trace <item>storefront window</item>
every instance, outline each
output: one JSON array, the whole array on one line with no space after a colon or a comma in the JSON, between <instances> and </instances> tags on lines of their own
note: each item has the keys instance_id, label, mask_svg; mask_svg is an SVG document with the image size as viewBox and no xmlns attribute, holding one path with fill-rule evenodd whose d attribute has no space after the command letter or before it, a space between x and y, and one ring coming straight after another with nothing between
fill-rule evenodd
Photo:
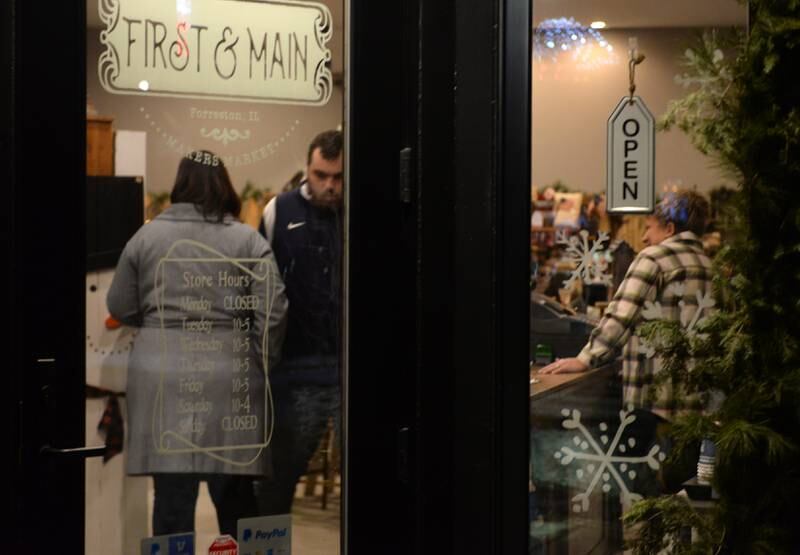
<instances>
[{"instance_id":1,"label":"storefront window","mask_svg":"<svg viewBox=\"0 0 800 555\"><path fill-rule=\"evenodd\" d=\"M635 65L635 101L644 103L658 122L674 102L689 93L680 57L705 33L730 34L747 23L747 8L734 2L717 2L690 7L679 4L655 11L653 4L626 2L613 9L576 2L534 3L532 78L531 268L529 552L534 553L621 553L632 529L622 524L622 515L638 500L680 491L704 469L699 451L678 460L667 457L674 451L669 430L674 413L699 409L701 402L656 385L652 376L661 370L657 349L640 335L641 325L651 321L671 321L689 333L714 311L711 283L713 256L725 240L724 203L735 183L692 145L687 135L677 128L655 133L653 213L649 215L627 213L609 208L607 182L607 120L623 98L631 98L631 59L644 55ZM631 165L631 190L636 176Z\"/></svg>"},{"instance_id":2,"label":"storefront window","mask_svg":"<svg viewBox=\"0 0 800 555\"><path fill-rule=\"evenodd\" d=\"M225 533L240 543L240 552L336 553L340 552L342 347L342 278L345 144L344 135L344 3L198 0L158 1L101 0L87 2L86 83L88 234L86 293L87 444L107 443L106 457L86 461L86 553L140 553L149 546L183 542L178 553L204 552Z\"/></svg>"}]
</instances>

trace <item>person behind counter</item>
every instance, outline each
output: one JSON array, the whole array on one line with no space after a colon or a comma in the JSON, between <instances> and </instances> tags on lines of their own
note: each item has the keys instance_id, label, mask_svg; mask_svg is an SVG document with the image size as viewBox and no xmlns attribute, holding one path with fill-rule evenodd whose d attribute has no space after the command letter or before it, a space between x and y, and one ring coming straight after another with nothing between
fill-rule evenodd
<instances>
[{"instance_id":1,"label":"person behind counter","mask_svg":"<svg viewBox=\"0 0 800 555\"><path fill-rule=\"evenodd\" d=\"M265 371L276 363L280 350L288 303L269 243L257 231L237 220L241 205L222 160L206 150L192 153L180 161L169 208L138 230L123 250L106 300L110 314L122 323L140 328L128 364L127 397L130 422L127 452L127 473L133 475L152 475L154 484L153 534L162 535L193 531L199 482L206 481L215 507L221 533L236 536L237 519L256 515L257 509L250 476L263 474L267 468L265 448L240 448L264 442L267 433Z\"/></svg>"},{"instance_id":2,"label":"person behind counter","mask_svg":"<svg viewBox=\"0 0 800 555\"><path fill-rule=\"evenodd\" d=\"M543 368L540 372L546 374L583 372L611 361L617 354L619 348L624 346L622 368L623 402L638 409L637 420L650 431L643 433L641 444L651 445L656 428L662 428L677 411L697 409L696 399L688 399L688 406L673 395L672 388L665 384L657 393L653 402L648 391L653 385L653 378L660 368L659 357L648 357L643 351L640 339L636 335L637 328L643 323L642 308L647 301L660 303L665 319L671 321L689 321L698 308L697 294L704 295L712 290L711 260L704 252L700 238L705 230L708 214L708 202L695 192L684 191L667 195L656 207L653 214L647 217L643 241L647 245L634 259L602 318L590 335L589 340L577 357L560 359ZM675 477L676 483L663 484L667 490L673 490L694 473ZM669 286L681 283L682 289Z\"/></svg>"}]
</instances>

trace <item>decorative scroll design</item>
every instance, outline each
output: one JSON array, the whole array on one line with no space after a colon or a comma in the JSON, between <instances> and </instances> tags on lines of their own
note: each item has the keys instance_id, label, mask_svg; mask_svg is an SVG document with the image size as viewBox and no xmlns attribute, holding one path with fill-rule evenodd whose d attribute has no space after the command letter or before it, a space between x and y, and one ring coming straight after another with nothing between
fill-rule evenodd
<instances>
[{"instance_id":1,"label":"decorative scroll design","mask_svg":"<svg viewBox=\"0 0 800 555\"><path fill-rule=\"evenodd\" d=\"M100 32L100 42L106 49L101 55L98 62L98 77L102 86L107 90L113 88L113 83L119 75L119 58L116 49L108 36L116 29L120 16L120 5L118 0L99 0L98 5L99 16L101 20L105 25L106 29Z\"/></svg>"},{"instance_id":2,"label":"decorative scroll design","mask_svg":"<svg viewBox=\"0 0 800 555\"><path fill-rule=\"evenodd\" d=\"M223 129L215 128L207 131L206 128L201 128L200 133L204 138L210 138L216 141L221 142L226 146L230 142L234 142L240 140L246 140L250 138L251 134L250 130L246 129L242 131L235 129L221 128Z\"/></svg>"},{"instance_id":3,"label":"decorative scroll design","mask_svg":"<svg viewBox=\"0 0 800 555\"><path fill-rule=\"evenodd\" d=\"M333 86L333 78L330 70L331 52L326 46L332 36L332 25L330 12L326 6L322 6L320 12L315 21L315 33L317 42L320 48L324 51L324 55L315 68L315 89L321 104L325 104L329 100Z\"/></svg>"}]
</instances>

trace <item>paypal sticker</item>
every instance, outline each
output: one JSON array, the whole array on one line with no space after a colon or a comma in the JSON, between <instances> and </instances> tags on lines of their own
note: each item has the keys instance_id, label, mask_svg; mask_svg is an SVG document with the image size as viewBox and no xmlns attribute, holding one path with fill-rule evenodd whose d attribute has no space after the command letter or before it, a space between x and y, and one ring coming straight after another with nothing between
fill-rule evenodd
<instances>
[{"instance_id":1,"label":"paypal sticker","mask_svg":"<svg viewBox=\"0 0 800 555\"><path fill-rule=\"evenodd\" d=\"M239 546L239 555L291 555L291 514L243 519L239 520L237 526Z\"/></svg>"}]
</instances>

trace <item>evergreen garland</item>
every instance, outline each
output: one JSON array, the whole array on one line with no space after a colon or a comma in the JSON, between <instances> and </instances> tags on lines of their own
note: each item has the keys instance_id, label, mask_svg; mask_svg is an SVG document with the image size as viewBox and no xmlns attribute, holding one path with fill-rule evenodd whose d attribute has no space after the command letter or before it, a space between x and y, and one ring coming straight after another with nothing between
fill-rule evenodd
<instances>
[{"instance_id":1,"label":"evergreen garland","mask_svg":"<svg viewBox=\"0 0 800 555\"><path fill-rule=\"evenodd\" d=\"M699 394L708 402L709 411L676 418L672 428L677 451L708 437L717 443L717 460L713 484L721 498L710 513L698 514L681 498L670 496L639 501L624 518L639 531L631 546L637 554L654 554L669 546L672 553L714 553L771 554L800 552L800 71L800 0L750 0L750 32L729 34L708 33L683 56L687 72L678 79L693 89L686 97L671 104L660 124L665 130L676 126L686 132L695 146L736 179L734 229L727 234L726 245L715 258L715 290L718 311L692 336L675 323L649 322L639 332L661 355L665 369L655 380L679 383L686 395ZM691 524L698 534L693 545L680 541L681 529Z\"/></svg>"}]
</instances>

